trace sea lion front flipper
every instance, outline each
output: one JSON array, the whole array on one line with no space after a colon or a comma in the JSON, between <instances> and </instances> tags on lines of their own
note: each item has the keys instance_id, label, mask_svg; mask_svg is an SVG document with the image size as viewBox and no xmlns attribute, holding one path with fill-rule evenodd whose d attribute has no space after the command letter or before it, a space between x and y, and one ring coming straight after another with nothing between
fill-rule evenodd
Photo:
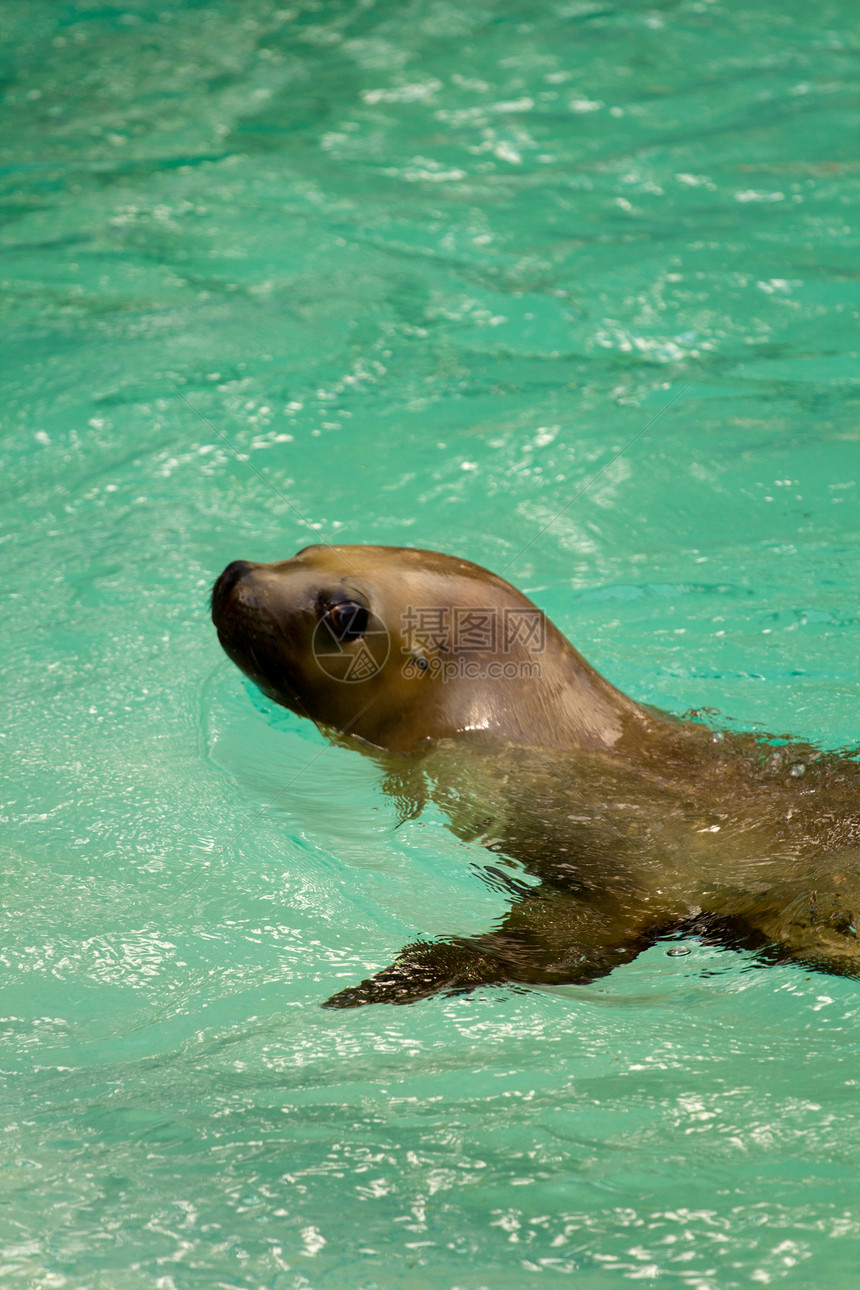
<instances>
[{"instance_id":1,"label":"sea lion front flipper","mask_svg":"<svg viewBox=\"0 0 860 1290\"><path fill-rule=\"evenodd\" d=\"M514 905L498 929L480 936L406 945L392 964L372 977L329 998L323 1007L348 1008L370 1003L407 1004L436 993L459 994L489 984L585 984L609 973L615 967L633 959L654 940L658 929L650 930L632 902L605 898L598 904L584 903L581 897L544 883Z\"/></svg>"},{"instance_id":2,"label":"sea lion front flipper","mask_svg":"<svg viewBox=\"0 0 860 1290\"><path fill-rule=\"evenodd\" d=\"M452 993L466 992L479 986L502 982L508 977L503 964L481 945L483 938L453 940L430 942L416 942L406 946L391 965L355 986L349 987L332 996L322 1006L329 1008L351 1008L370 1003L407 1004L439 992Z\"/></svg>"}]
</instances>

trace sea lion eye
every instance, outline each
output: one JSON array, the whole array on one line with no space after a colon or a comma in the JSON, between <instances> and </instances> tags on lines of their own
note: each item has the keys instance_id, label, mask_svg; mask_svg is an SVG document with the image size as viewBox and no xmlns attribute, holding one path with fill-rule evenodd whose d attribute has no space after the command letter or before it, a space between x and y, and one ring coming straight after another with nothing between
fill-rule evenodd
<instances>
[{"instance_id":1,"label":"sea lion eye","mask_svg":"<svg viewBox=\"0 0 860 1290\"><path fill-rule=\"evenodd\" d=\"M358 639L367 631L370 616L368 610L362 605L354 601L344 601L330 607L326 615L330 622L332 631L338 641L348 641Z\"/></svg>"}]
</instances>

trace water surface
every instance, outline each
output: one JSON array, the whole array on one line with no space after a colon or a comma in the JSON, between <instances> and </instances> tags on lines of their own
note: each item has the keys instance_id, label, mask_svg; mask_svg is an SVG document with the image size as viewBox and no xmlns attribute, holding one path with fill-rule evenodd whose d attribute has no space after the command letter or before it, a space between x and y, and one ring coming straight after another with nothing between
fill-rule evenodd
<instances>
[{"instance_id":1,"label":"water surface","mask_svg":"<svg viewBox=\"0 0 860 1290\"><path fill-rule=\"evenodd\" d=\"M457 842L433 813L402 827L370 764L250 692L220 652L208 619L208 586L230 558L280 559L319 535L331 540L436 546L507 572L617 686L675 712L707 706L742 728L795 733L832 749L858 743L857 27L849 2L667 3L307 2L28 2L6 7L0 47L6 88L2 202L4 652L6 787L4 806L2 1273L10 1288L321 1290L505 1290L568 1279L586 1290L631 1283L719 1290L756 1285L854 1287L858 1254L858 985L699 946L677 959L658 946L596 986L431 999L410 1008L323 1012L318 1003L420 935L482 931L506 906L479 874L481 854Z\"/></svg>"}]
</instances>

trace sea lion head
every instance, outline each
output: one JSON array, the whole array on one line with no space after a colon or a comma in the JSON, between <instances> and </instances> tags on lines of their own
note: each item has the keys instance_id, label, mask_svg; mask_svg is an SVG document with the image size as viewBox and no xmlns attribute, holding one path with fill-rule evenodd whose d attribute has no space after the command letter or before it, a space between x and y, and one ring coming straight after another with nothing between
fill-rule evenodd
<instances>
[{"instance_id":1,"label":"sea lion head","mask_svg":"<svg viewBox=\"0 0 860 1290\"><path fill-rule=\"evenodd\" d=\"M616 699L624 699L590 668L535 605L511 585L478 565L441 553L410 548L318 545L306 547L291 559L274 563L232 562L219 577L212 591L212 617L225 652L270 698L321 725L385 749L405 751L423 742L478 730L521 741L552 744L560 729L570 743L569 718L574 721L576 741L587 746L611 746L621 734Z\"/></svg>"}]
</instances>

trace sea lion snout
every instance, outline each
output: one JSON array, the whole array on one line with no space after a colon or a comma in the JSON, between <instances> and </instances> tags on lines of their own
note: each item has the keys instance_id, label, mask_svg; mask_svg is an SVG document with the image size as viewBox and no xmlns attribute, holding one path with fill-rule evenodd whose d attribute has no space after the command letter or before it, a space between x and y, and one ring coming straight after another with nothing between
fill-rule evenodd
<instances>
[{"instance_id":1,"label":"sea lion snout","mask_svg":"<svg viewBox=\"0 0 860 1290\"><path fill-rule=\"evenodd\" d=\"M216 580L211 592L211 614L220 642L230 657L244 670L248 670L248 661L264 643L270 643L275 634L275 624L269 614L263 610L256 572L261 566L247 561L237 560L230 563Z\"/></svg>"},{"instance_id":2,"label":"sea lion snout","mask_svg":"<svg viewBox=\"0 0 860 1290\"><path fill-rule=\"evenodd\" d=\"M215 582L211 595L211 617L222 643L233 656L228 644L252 643L254 637L271 636L277 625L267 604L270 592L265 574L266 566L237 559L229 564Z\"/></svg>"},{"instance_id":3,"label":"sea lion snout","mask_svg":"<svg viewBox=\"0 0 860 1290\"><path fill-rule=\"evenodd\" d=\"M218 625L218 619L231 596L237 584L255 567L252 563L242 560L235 560L226 567L213 585L211 600L213 621Z\"/></svg>"}]
</instances>

